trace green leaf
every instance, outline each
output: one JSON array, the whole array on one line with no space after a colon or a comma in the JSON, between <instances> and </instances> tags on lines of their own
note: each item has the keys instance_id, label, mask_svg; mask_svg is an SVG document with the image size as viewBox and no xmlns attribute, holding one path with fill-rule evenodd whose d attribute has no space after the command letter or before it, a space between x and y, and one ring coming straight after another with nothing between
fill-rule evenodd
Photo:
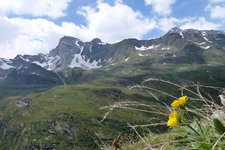
<instances>
[{"instance_id":1,"label":"green leaf","mask_svg":"<svg viewBox=\"0 0 225 150\"><path fill-rule=\"evenodd\" d=\"M222 135L225 131L225 127L221 121L218 119L216 117L213 121L214 123L214 127L217 133L218 133Z\"/></svg>"},{"instance_id":2,"label":"green leaf","mask_svg":"<svg viewBox=\"0 0 225 150\"><path fill-rule=\"evenodd\" d=\"M211 145L207 143L203 143L201 144L200 144L198 149L201 150L211 150Z\"/></svg>"},{"instance_id":3,"label":"green leaf","mask_svg":"<svg viewBox=\"0 0 225 150\"><path fill-rule=\"evenodd\" d=\"M179 113L180 122L183 123L187 122L186 121L184 115L184 111L182 109Z\"/></svg>"}]
</instances>

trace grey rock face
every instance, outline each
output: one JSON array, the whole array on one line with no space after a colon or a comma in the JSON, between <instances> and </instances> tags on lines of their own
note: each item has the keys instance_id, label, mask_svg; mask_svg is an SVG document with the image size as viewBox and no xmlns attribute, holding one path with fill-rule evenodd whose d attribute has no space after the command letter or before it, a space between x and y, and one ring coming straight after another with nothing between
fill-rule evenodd
<instances>
[{"instance_id":1,"label":"grey rock face","mask_svg":"<svg viewBox=\"0 0 225 150\"><path fill-rule=\"evenodd\" d=\"M47 54L29 55L18 55L13 59L8 60L6 59L0 58L0 81L11 77L22 76L24 81L28 77L34 82L38 82L42 83L45 82L45 78L49 75L52 80L50 82L60 83L61 77L57 74L55 72L68 68L72 68L76 67L84 69L89 69L109 66L112 65L133 65L137 64L150 65L154 65L154 63L160 63L164 64L171 63L179 64L182 63L186 64L196 63L201 64L206 63L206 59L212 59L206 57L215 57L214 61L223 59L216 59L216 57L225 55L225 31L205 30L203 31L190 29L184 30L177 28L173 28L160 38L148 40L126 39L117 43L111 44L103 42L100 39L96 38L89 42L84 42L77 38L66 36L60 39L58 45ZM40 80L34 80L38 77ZM18 82L23 80L17 79ZM216 53L212 53L215 49Z\"/></svg>"}]
</instances>

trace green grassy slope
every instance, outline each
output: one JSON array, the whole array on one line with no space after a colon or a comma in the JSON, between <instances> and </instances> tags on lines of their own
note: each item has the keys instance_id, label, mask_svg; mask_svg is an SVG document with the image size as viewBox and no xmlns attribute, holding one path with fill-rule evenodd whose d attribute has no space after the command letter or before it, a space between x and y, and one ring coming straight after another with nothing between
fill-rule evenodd
<instances>
[{"instance_id":1,"label":"green grassy slope","mask_svg":"<svg viewBox=\"0 0 225 150\"><path fill-rule=\"evenodd\" d=\"M6 132L1 132L2 136L2 140L1 147L9 147L14 148L18 146L20 148L29 149L33 147L38 148L40 144L44 147L57 148L63 147L68 149L85 148L89 149L98 147L98 143L94 142L100 138L103 140L111 139L119 133L128 133L130 132L126 124L128 122L136 123L141 122L148 122L148 115L130 110L120 111L122 110L115 110L103 123L101 121L106 110L100 110L100 107L106 106L115 103L113 102L128 101L143 101L143 99L137 97L138 93L132 92L123 87L103 86L97 85L94 83L85 83L87 84L71 85L59 86L43 92L39 93L30 94L23 96L8 97L1 100L1 109L0 113L1 117L4 121L0 122L2 127L6 128ZM18 107L16 102L20 99L29 99L29 105L25 107Z\"/></svg>"},{"instance_id":2,"label":"green grassy slope","mask_svg":"<svg viewBox=\"0 0 225 150\"><path fill-rule=\"evenodd\" d=\"M136 111L140 109L138 106L133 109L129 109L128 104L127 107L121 107L123 102L137 102L147 104L155 107L143 109L149 111L158 110L164 113L168 113L165 108L145 92L135 89L129 89L129 87L140 83L145 79L150 78L158 78L171 81L185 85L198 82L201 84L219 86L224 86L225 80L225 66L206 66L193 64L191 65L162 65L153 67L139 66L130 67L125 66L104 68L94 70L82 71L80 76L76 74L76 69L72 71L68 69L64 75L67 79L66 81L72 85L62 85L47 90L41 89L21 89L13 92L13 96L9 96L10 92L0 97L0 125L2 129L0 132L1 137L0 147L4 148L19 149L45 148L52 149L97 149L105 143L111 143L114 138L119 134L127 135L128 138L134 132L127 127L127 123L134 124L146 124L154 122L154 118L158 118L157 114ZM157 82L153 82L147 86L171 93L173 95L180 96L179 88ZM165 131L166 127L162 125L162 128L157 127L140 131L140 133L147 133L148 130L155 132ZM20 99L26 99L30 103L25 107L18 107L17 104ZM171 98L156 92L157 96L164 100L167 104L171 103ZM110 107L103 107L111 105L115 107L103 122L101 122L105 113L109 111ZM167 115L161 119L167 121ZM68 80L73 78L75 80Z\"/></svg>"}]
</instances>

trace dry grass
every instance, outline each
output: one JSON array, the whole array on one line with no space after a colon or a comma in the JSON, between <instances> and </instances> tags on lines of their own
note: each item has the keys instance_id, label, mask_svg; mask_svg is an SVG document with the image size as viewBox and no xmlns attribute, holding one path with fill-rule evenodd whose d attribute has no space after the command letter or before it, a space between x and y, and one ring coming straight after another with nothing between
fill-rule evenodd
<instances>
[{"instance_id":1,"label":"dry grass","mask_svg":"<svg viewBox=\"0 0 225 150\"><path fill-rule=\"evenodd\" d=\"M128 127L132 129L136 134L139 138L140 141L130 144L127 142L123 148L124 150L141 149L161 149L159 150L168 149L173 149L179 148L179 145L186 149L194 149L192 145L204 143L205 142L200 141L198 137L195 140L195 137L187 138L178 138L183 136L187 136L187 132L184 126L180 126L175 129L170 130L166 133L157 135L149 132L148 136L144 137L138 133L138 128L147 128L156 127L162 125L166 125L167 118L171 110L170 106L166 103L159 97L169 97L173 100L178 98L177 96L165 91L149 86L153 82L158 82L160 85L165 84L169 87L171 86L175 87L181 91L179 91L181 96L186 95L188 96L188 100L186 109L187 117L187 123L191 124L194 121L192 116L196 116L197 119L202 126L202 127L213 129L213 119L212 115L217 111L221 111L225 113L225 109L218 100L220 99L212 96L212 95L206 91L212 91L218 95L224 92L224 87L205 86L200 84L182 85L170 81L154 78L148 78L142 82L142 85L130 87L131 90L135 90L137 89L142 90L148 93L151 100L154 99L157 103L153 105L144 104L139 102L129 101L118 102L111 105L100 108L106 110L106 112L103 117L102 122L116 109L126 109L133 110L141 112L148 113L154 116L149 118L150 122L154 119L154 123L134 125L128 124ZM223 138L224 134L219 136L212 134L212 138L218 139L212 145L213 149L217 146L219 142ZM109 144L102 149L113 149Z\"/></svg>"}]
</instances>

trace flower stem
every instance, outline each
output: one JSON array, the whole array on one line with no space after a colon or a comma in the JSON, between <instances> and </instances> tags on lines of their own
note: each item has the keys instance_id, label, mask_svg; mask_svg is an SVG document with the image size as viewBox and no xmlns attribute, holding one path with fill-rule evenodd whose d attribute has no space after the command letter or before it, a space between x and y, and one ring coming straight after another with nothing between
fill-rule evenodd
<instances>
[{"instance_id":1,"label":"flower stem","mask_svg":"<svg viewBox=\"0 0 225 150\"><path fill-rule=\"evenodd\" d=\"M199 132L196 131L193 127L188 124L184 124L186 125L198 135L201 136L199 133Z\"/></svg>"}]
</instances>

